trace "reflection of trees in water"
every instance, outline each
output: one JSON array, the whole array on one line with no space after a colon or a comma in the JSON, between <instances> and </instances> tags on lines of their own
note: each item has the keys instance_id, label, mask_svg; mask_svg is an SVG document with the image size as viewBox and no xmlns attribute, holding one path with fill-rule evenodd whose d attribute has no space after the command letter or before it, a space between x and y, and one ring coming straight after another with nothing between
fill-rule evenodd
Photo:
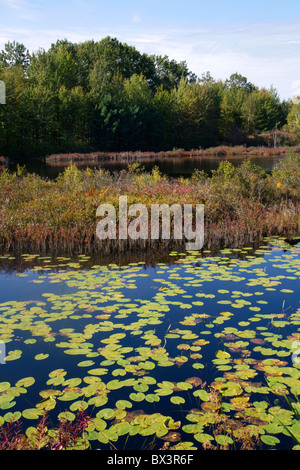
<instances>
[{"instance_id":1,"label":"reflection of trees in water","mask_svg":"<svg viewBox=\"0 0 300 470\"><path fill-rule=\"evenodd\" d=\"M120 266L125 266L131 263L137 263L145 268L149 266L155 267L158 263L164 263L171 266L179 259L184 259L189 256L189 252L185 251L184 244L177 243L176 250L173 245L174 252L170 249L166 252L165 246L155 249L141 250L132 249L124 252L110 253L98 253L86 254L84 261L77 269L90 269L95 265L106 266L112 264ZM20 253L16 254L2 254L0 260L0 270L6 273L21 272L35 268L40 267L42 272L45 267L49 268L46 272L57 272L69 269L69 263L78 263L80 257L76 254L69 255L61 253L36 254L26 255ZM235 248L233 247L223 250L219 247L213 247L208 250L205 246L197 254L198 259L193 261L196 265L201 266L201 260L210 257L220 257L224 265L224 256L229 263L232 258L246 260L249 255L257 257L261 257L261 253L254 251L263 246L268 249L268 240L258 240L250 246L247 246L247 250L243 250L243 247ZM299 243L299 238L291 238L284 241L287 245L282 247L286 252L289 246L294 246Z\"/></svg>"}]
</instances>

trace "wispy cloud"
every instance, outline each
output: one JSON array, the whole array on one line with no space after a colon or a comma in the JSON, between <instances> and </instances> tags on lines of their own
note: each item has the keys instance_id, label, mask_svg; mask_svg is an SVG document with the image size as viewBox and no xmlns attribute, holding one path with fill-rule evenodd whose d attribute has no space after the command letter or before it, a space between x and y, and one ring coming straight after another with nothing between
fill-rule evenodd
<instances>
[{"instance_id":1,"label":"wispy cloud","mask_svg":"<svg viewBox=\"0 0 300 470\"><path fill-rule=\"evenodd\" d=\"M108 35L134 46L140 51L150 54L165 55L172 59L179 61L185 60L189 68L200 77L202 73L209 71L215 79L226 79L233 73L238 72L246 76L248 80L259 86L268 88L272 85L278 90L281 98L287 99L295 94L295 88L294 83L300 80L300 62L295 59L299 57L299 29L297 24L279 25L275 23L239 25L221 25L217 27L205 25L198 28L144 28L144 21L139 25L140 16L133 11L131 20L137 23L135 27L130 28L129 24L121 28L108 25L92 30L85 28L78 29L75 25L70 25L64 29L58 28L0 28L0 50L8 40L16 40L22 43L32 51L41 47L46 49L58 39L66 38L73 42L82 42L89 39L99 40ZM14 4L21 9L25 4L25 0L0 0L1 4Z\"/></svg>"},{"instance_id":2,"label":"wispy cloud","mask_svg":"<svg viewBox=\"0 0 300 470\"><path fill-rule=\"evenodd\" d=\"M0 0L0 4L6 6L4 7L10 8L16 10L22 10L24 7L24 2L21 0Z\"/></svg>"},{"instance_id":3,"label":"wispy cloud","mask_svg":"<svg viewBox=\"0 0 300 470\"><path fill-rule=\"evenodd\" d=\"M287 99L294 94L293 82L300 79L300 63L296 59L300 52L298 44L299 30L297 23L282 26L272 23L259 24L239 25L232 26L226 25L217 28L211 27L189 29L185 28L180 29L158 30L146 34L140 31L120 32L119 36L133 44L139 49L145 52L168 56L178 61L185 60L189 68L199 76L209 70L215 79L226 79L233 73L238 72L244 75L257 86L268 88L273 85L278 91L282 99Z\"/></svg>"},{"instance_id":4,"label":"wispy cloud","mask_svg":"<svg viewBox=\"0 0 300 470\"><path fill-rule=\"evenodd\" d=\"M39 16L37 10L30 5L26 0L0 0L0 5L2 5L12 12L14 14L19 18L24 20L37 21Z\"/></svg>"},{"instance_id":5,"label":"wispy cloud","mask_svg":"<svg viewBox=\"0 0 300 470\"><path fill-rule=\"evenodd\" d=\"M25 45L31 52L35 52L39 49L43 49L47 50L50 46L58 40L66 38L74 43L83 42L92 38L89 34L69 32L60 29L34 30L23 28L3 28L0 32L0 48L1 50L6 42L15 40ZM102 39L103 35L99 35L96 40Z\"/></svg>"}]
</instances>

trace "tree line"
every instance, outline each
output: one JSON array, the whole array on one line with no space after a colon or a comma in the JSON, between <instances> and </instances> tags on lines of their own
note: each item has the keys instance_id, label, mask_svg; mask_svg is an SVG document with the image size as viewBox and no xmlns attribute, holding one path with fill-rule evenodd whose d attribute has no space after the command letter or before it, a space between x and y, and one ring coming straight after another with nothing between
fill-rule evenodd
<instances>
[{"instance_id":1,"label":"tree line","mask_svg":"<svg viewBox=\"0 0 300 470\"><path fill-rule=\"evenodd\" d=\"M249 136L289 126L294 132L299 120L299 113L291 101L282 101L274 88L259 88L237 72L225 80L215 80L208 71L199 77L189 70L185 61L178 62L166 56L148 55L114 38L107 37L97 42L91 40L76 44L66 40L59 40L47 50L43 49L30 53L22 43L8 42L0 53L0 78L6 85L6 104L0 106L0 155L29 157L58 152L95 151L159 151L181 148L186 150L211 147L222 144L233 145L247 142Z\"/></svg>"}]
</instances>

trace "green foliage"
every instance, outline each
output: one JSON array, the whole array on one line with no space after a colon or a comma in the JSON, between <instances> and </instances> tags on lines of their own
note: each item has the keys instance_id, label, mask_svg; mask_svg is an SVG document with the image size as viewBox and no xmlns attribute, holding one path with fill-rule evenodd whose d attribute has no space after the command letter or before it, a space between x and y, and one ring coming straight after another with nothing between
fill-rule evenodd
<instances>
[{"instance_id":1,"label":"green foliage","mask_svg":"<svg viewBox=\"0 0 300 470\"><path fill-rule=\"evenodd\" d=\"M0 67L6 68L10 68L13 66L19 66L25 71L27 70L30 64L30 60L31 60L29 52L23 44L13 41L14 42L9 42L5 44L4 49L0 53Z\"/></svg>"},{"instance_id":2,"label":"green foliage","mask_svg":"<svg viewBox=\"0 0 300 470\"><path fill-rule=\"evenodd\" d=\"M274 168L272 172L272 177L273 185L277 187L278 191L288 195L297 197L299 192L300 184L300 154L289 153L286 157L279 162Z\"/></svg>"},{"instance_id":3,"label":"green foliage","mask_svg":"<svg viewBox=\"0 0 300 470\"><path fill-rule=\"evenodd\" d=\"M281 103L275 89L260 90L236 72L223 82L214 80L209 73L199 78L189 70L185 61L177 62L165 56L148 55L114 38L107 37L97 42L92 40L77 44L64 39L56 41L48 50L40 49L30 55L23 44L8 42L0 53L0 80L5 81L7 93L7 104L0 107L0 155L37 156L51 153L102 150L110 151L143 150L156 151L176 148L189 149L214 146L224 143L234 144L244 142L249 134L281 128L285 123L289 109L285 103ZM296 109L292 109L287 123L293 131L297 128Z\"/></svg>"},{"instance_id":4,"label":"green foliage","mask_svg":"<svg viewBox=\"0 0 300 470\"><path fill-rule=\"evenodd\" d=\"M227 161L221 161L219 165L217 170L213 170L213 174L212 179L213 181L217 180L219 183L220 179L222 181L229 181L234 176L235 172L235 168L233 164Z\"/></svg>"},{"instance_id":5,"label":"green foliage","mask_svg":"<svg viewBox=\"0 0 300 470\"><path fill-rule=\"evenodd\" d=\"M287 127L289 130L294 132L298 134L300 133L300 103L297 103L292 106L288 114L287 119Z\"/></svg>"}]
</instances>

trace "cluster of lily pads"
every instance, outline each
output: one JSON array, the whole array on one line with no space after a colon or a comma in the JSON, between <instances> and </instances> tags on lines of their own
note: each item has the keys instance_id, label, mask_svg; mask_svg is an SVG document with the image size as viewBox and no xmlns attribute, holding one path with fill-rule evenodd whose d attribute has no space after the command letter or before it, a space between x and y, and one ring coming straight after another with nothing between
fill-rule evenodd
<instances>
[{"instance_id":1,"label":"cluster of lily pads","mask_svg":"<svg viewBox=\"0 0 300 470\"><path fill-rule=\"evenodd\" d=\"M23 281L25 300L6 300L0 304L0 345L5 348L5 364L0 364L0 425L22 420L25 436L34 443L36 424L46 412L53 422L74 421L79 410L89 415L89 425L80 444L85 448L153 448L196 449L281 447L298 448L300 443L300 423L298 419L300 386L300 368L296 355L300 342L300 312L297 294L300 272L300 245L290 246L281 239L272 239L254 252L252 248L222 250L218 256L199 252L170 253L170 264L158 263L155 268L147 266L141 261L122 266L115 264L85 266L90 257L82 255L77 260L23 255L23 262L36 262L36 267L14 274ZM41 292L39 285L44 283L45 291Z\"/></svg>"}]
</instances>

